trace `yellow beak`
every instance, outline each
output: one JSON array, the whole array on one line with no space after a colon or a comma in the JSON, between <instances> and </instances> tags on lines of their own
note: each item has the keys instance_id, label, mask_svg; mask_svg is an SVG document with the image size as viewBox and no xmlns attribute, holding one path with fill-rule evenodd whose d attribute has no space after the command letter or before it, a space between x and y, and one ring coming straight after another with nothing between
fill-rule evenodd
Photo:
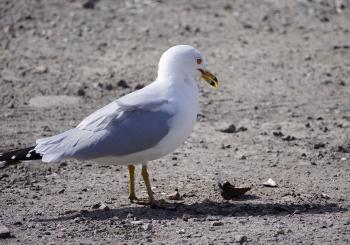
<instances>
[{"instance_id":1,"label":"yellow beak","mask_svg":"<svg viewBox=\"0 0 350 245\"><path fill-rule=\"evenodd\" d=\"M202 78L213 87L216 89L218 89L218 79L211 73L207 70L199 69L198 69L201 73L202 74Z\"/></svg>"}]
</instances>

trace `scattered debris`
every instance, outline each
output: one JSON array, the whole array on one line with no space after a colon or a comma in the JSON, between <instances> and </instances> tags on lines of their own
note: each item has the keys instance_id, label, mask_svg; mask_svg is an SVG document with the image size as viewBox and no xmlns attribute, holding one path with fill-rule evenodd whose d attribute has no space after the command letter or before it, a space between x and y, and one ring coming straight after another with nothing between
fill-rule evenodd
<instances>
[{"instance_id":1,"label":"scattered debris","mask_svg":"<svg viewBox=\"0 0 350 245\"><path fill-rule=\"evenodd\" d=\"M11 236L9 228L5 227L7 226L1 225L0 226L0 239L12 237Z\"/></svg>"},{"instance_id":2,"label":"scattered debris","mask_svg":"<svg viewBox=\"0 0 350 245\"><path fill-rule=\"evenodd\" d=\"M175 192L168 195L167 198L170 200L181 200L182 198L178 190L179 189L175 189Z\"/></svg>"},{"instance_id":3,"label":"scattered debris","mask_svg":"<svg viewBox=\"0 0 350 245\"><path fill-rule=\"evenodd\" d=\"M176 232L179 234L185 234L185 230L184 229L182 229Z\"/></svg>"},{"instance_id":4,"label":"scattered debris","mask_svg":"<svg viewBox=\"0 0 350 245\"><path fill-rule=\"evenodd\" d=\"M136 220L129 222L134 225L142 225L143 223L143 221L139 220Z\"/></svg>"},{"instance_id":5,"label":"scattered debris","mask_svg":"<svg viewBox=\"0 0 350 245\"><path fill-rule=\"evenodd\" d=\"M43 65L40 65L38 66L33 69L33 73L40 74L42 74L48 72L48 67L47 67Z\"/></svg>"},{"instance_id":6,"label":"scattered debris","mask_svg":"<svg viewBox=\"0 0 350 245\"><path fill-rule=\"evenodd\" d=\"M227 181L226 180L223 184L219 183L218 184L220 191L221 196L226 200L228 200L238 198L243 195L250 190L251 190L251 187L236 187L231 184Z\"/></svg>"},{"instance_id":7,"label":"scattered debris","mask_svg":"<svg viewBox=\"0 0 350 245\"><path fill-rule=\"evenodd\" d=\"M288 135L288 136L283 137L282 140L287 141L294 141L296 138L293 136Z\"/></svg>"},{"instance_id":8,"label":"scattered debris","mask_svg":"<svg viewBox=\"0 0 350 245\"><path fill-rule=\"evenodd\" d=\"M349 144L345 146L343 146L341 145L334 148L333 149L334 151L344 153L350 153L350 144Z\"/></svg>"},{"instance_id":9,"label":"scattered debris","mask_svg":"<svg viewBox=\"0 0 350 245\"><path fill-rule=\"evenodd\" d=\"M191 215L189 214L183 214L182 219L182 220L187 222L191 217Z\"/></svg>"},{"instance_id":10,"label":"scattered debris","mask_svg":"<svg viewBox=\"0 0 350 245\"><path fill-rule=\"evenodd\" d=\"M235 243L239 243L242 244L248 241L248 240L247 236L243 235L236 235L234 241L235 239Z\"/></svg>"},{"instance_id":11,"label":"scattered debris","mask_svg":"<svg viewBox=\"0 0 350 245\"><path fill-rule=\"evenodd\" d=\"M283 137L284 135L282 132L278 131L274 131L273 134L274 136L279 137Z\"/></svg>"},{"instance_id":12,"label":"scattered debris","mask_svg":"<svg viewBox=\"0 0 350 245\"><path fill-rule=\"evenodd\" d=\"M109 91L113 89L113 85L109 83L108 83L106 84L105 84L104 88Z\"/></svg>"},{"instance_id":13,"label":"scattered debris","mask_svg":"<svg viewBox=\"0 0 350 245\"><path fill-rule=\"evenodd\" d=\"M343 1L344 0L335 0L335 9L337 14L341 14L342 12L346 7L346 6Z\"/></svg>"},{"instance_id":14,"label":"scattered debris","mask_svg":"<svg viewBox=\"0 0 350 245\"><path fill-rule=\"evenodd\" d=\"M275 181L271 178L270 178L265 182L263 184L264 186L269 187L277 187L277 185Z\"/></svg>"},{"instance_id":15,"label":"scattered debris","mask_svg":"<svg viewBox=\"0 0 350 245\"><path fill-rule=\"evenodd\" d=\"M333 48L334 50L345 49L350 49L350 45L334 45Z\"/></svg>"},{"instance_id":16,"label":"scattered debris","mask_svg":"<svg viewBox=\"0 0 350 245\"><path fill-rule=\"evenodd\" d=\"M86 93L84 89L85 88L79 88L77 92L77 96L81 96L82 97L86 95Z\"/></svg>"},{"instance_id":17,"label":"scattered debris","mask_svg":"<svg viewBox=\"0 0 350 245\"><path fill-rule=\"evenodd\" d=\"M141 227L146 231L151 231L153 227L154 226L150 223L146 223L148 224L145 224Z\"/></svg>"},{"instance_id":18,"label":"scattered debris","mask_svg":"<svg viewBox=\"0 0 350 245\"><path fill-rule=\"evenodd\" d=\"M135 91L140 89L144 88L145 85L141 84L137 84L134 88Z\"/></svg>"},{"instance_id":19,"label":"scattered debris","mask_svg":"<svg viewBox=\"0 0 350 245\"><path fill-rule=\"evenodd\" d=\"M118 81L120 82L117 83L117 86L122 88L125 89L130 88L130 87L125 80L122 79Z\"/></svg>"},{"instance_id":20,"label":"scattered debris","mask_svg":"<svg viewBox=\"0 0 350 245\"><path fill-rule=\"evenodd\" d=\"M94 204L92 207L93 209L97 209L105 211L107 211L111 209L104 203L96 203L98 204Z\"/></svg>"},{"instance_id":21,"label":"scattered debris","mask_svg":"<svg viewBox=\"0 0 350 245\"><path fill-rule=\"evenodd\" d=\"M325 146L325 144L323 143L317 143L314 145L314 149L318 149L326 147Z\"/></svg>"},{"instance_id":22,"label":"scattered debris","mask_svg":"<svg viewBox=\"0 0 350 245\"><path fill-rule=\"evenodd\" d=\"M211 225L214 226L222 226L225 224L223 222L219 221L214 221L214 223L213 221Z\"/></svg>"},{"instance_id":23,"label":"scattered debris","mask_svg":"<svg viewBox=\"0 0 350 245\"><path fill-rule=\"evenodd\" d=\"M0 180L6 178L10 177L9 176L9 175L5 173L1 175L0 176Z\"/></svg>"},{"instance_id":24,"label":"scattered debris","mask_svg":"<svg viewBox=\"0 0 350 245\"><path fill-rule=\"evenodd\" d=\"M228 149L232 147L230 144L222 144L221 147L221 149Z\"/></svg>"},{"instance_id":25,"label":"scattered debris","mask_svg":"<svg viewBox=\"0 0 350 245\"><path fill-rule=\"evenodd\" d=\"M248 130L249 129L243 126L242 126L238 128L237 131L238 132L243 132Z\"/></svg>"},{"instance_id":26,"label":"scattered debris","mask_svg":"<svg viewBox=\"0 0 350 245\"><path fill-rule=\"evenodd\" d=\"M237 129L236 128L234 124L230 124L229 126L223 129L221 129L218 131L225 133L235 133Z\"/></svg>"},{"instance_id":27,"label":"scattered debris","mask_svg":"<svg viewBox=\"0 0 350 245\"><path fill-rule=\"evenodd\" d=\"M285 235L285 230L281 229L279 229L274 235L274 237L276 237L280 235Z\"/></svg>"},{"instance_id":28,"label":"scattered debris","mask_svg":"<svg viewBox=\"0 0 350 245\"><path fill-rule=\"evenodd\" d=\"M324 199L329 200L330 198L330 196L324 193L321 193L321 197Z\"/></svg>"},{"instance_id":29,"label":"scattered debris","mask_svg":"<svg viewBox=\"0 0 350 245\"><path fill-rule=\"evenodd\" d=\"M242 160L246 160L248 158L244 155L243 155L238 159Z\"/></svg>"},{"instance_id":30,"label":"scattered debris","mask_svg":"<svg viewBox=\"0 0 350 245\"><path fill-rule=\"evenodd\" d=\"M95 4L100 0L88 0L82 4L82 7L86 9L93 9L95 8Z\"/></svg>"},{"instance_id":31,"label":"scattered debris","mask_svg":"<svg viewBox=\"0 0 350 245\"><path fill-rule=\"evenodd\" d=\"M328 22L331 20L326 16L324 16L320 18L320 21L323 22Z\"/></svg>"},{"instance_id":32,"label":"scattered debris","mask_svg":"<svg viewBox=\"0 0 350 245\"><path fill-rule=\"evenodd\" d=\"M217 130L224 133L230 133L228 134L242 132L249 130L246 127L242 126L238 128L235 128L237 127L233 124L230 124L230 125L222 129Z\"/></svg>"}]
</instances>

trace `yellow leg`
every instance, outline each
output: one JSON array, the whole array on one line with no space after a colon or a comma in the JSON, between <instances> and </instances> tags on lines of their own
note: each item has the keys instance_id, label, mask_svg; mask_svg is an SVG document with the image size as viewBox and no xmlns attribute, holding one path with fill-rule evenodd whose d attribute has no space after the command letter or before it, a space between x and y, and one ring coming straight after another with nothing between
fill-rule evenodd
<instances>
[{"instance_id":1,"label":"yellow leg","mask_svg":"<svg viewBox=\"0 0 350 245\"><path fill-rule=\"evenodd\" d=\"M135 170L135 166L133 165L128 165L129 177L129 198L131 202L135 200L137 200L137 198L135 192L135 176L134 174Z\"/></svg>"},{"instance_id":2,"label":"yellow leg","mask_svg":"<svg viewBox=\"0 0 350 245\"><path fill-rule=\"evenodd\" d=\"M155 204L155 201L151 187L149 179L149 175L147 171L147 167L146 165L142 165L142 169L141 173L143 177L147 190L149 198L149 202L151 205Z\"/></svg>"}]
</instances>

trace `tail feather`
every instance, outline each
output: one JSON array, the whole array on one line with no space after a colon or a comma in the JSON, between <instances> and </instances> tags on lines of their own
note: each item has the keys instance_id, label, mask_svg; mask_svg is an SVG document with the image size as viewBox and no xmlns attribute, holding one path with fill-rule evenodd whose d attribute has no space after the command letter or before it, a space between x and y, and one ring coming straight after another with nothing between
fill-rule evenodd
<instances>
[{"instance_id":1,"label":"tail feather","mask_svg":"<svg viewBox=\"0 0 350 245\"><path fill-rule=\"evenodd\" d=\"M42 156L34 150L35 146L34 146L23 149L15 150L3 153L0 153L0 162L4 162L4 164L2 165L0 165L0 168L3 168L7 166L16 164L22 161L38 160L42 159Z\"/></svg>"}]
</instances>

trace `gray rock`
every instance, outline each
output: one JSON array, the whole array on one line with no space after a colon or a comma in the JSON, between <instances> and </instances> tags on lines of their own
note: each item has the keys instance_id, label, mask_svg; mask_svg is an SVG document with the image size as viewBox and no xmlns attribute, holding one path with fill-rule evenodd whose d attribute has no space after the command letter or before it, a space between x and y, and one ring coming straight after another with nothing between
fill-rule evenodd
<instances>
[{"instance_id":1,"label":"gray rock","mask_svg":"<svg viewBox=\"0 0 350 245\"><path fill-rule=\"evenodd\" d=\"M7 226L1 225L0 226L0 238L9 238L10 236L10 232L9 228L5 227Z\"/></svg>"},{"instance_id":2,"label":"gray rock","mask_svg":"<svg viewBox=\"0 0 350 245\"><path fill-rule=\"evenodd\" d=\"M141 225L144 223L140 220L137 220L129 222L134 225Z\"/></svg>"},{"instance_id":3,"label":"gray rock","mask_svg":"<svg viewBox=\"0 0 350 245\"><path fill-rule=\"evenodd\" d=\"M242 244L248 241L247 236L243 235L236 235L235 238L235 242L241 244Z\"/></svg>"},{"instance_id":4,"label":"gray rock","mask_svg":"<svg viewBox=\"0 0 350 245\"><path fill-rule=\"evenodd\" d=\"M107 211L111 209L105 204L103 202L99 208L100 210Z\"/></svg>"},{"instance_id":5,"label":"gray rock","mask_svg":"<svg viewBox=\"0 0 350 245\"><path fill-rule=\"evenodd\" d=\"M42 73L46 73L48 71L48 67L47 67L43 65L40 65L38 66L33 69L33 73L42 74Z\"/></svg>"},{"instance_id":6,"label":"gray rock","mask_svg":"<svg viewBox=\"0 0 350 245\"><path fill-rule=\"evenodd\" d=\"M186 233L184 229L182 229L176 232L179 234L185 234Z\"/></svg>"},{"instance_id":7,"label":"gray rock","mask_svg":"<svg viewBox=\"0 0 350 245\"><path fill-rule=\"evenodd\" d=\"M97 209L107 211L111 209L104 203L97 203L92 206L93 209Z\"/></svg>"},{"instance_id":8,"label":"gray rock","mask_svg":"<svg viewBox=\"0 0 350 245\"><path fill-rule=\"evenodd\" d=\"M146 223L148 224L145 224L141 227L146 231L151 231L153 227L154 226L150 223Z\"/></svg>"},{"instance_id":9,"label":"gray rock","mask_svg":"<svg viewBox=\"0 0 350 245\"><path fill-rule=\"evenodd\" d=\"M222 226L225 224L223 222L219 221L214 221L213 223L212 221L212 226Z\"/></svg>"},{"instance_id":10,"label":"gray rock","mask_svg":"<svg viewBox=\"0 0 350 245\"><path fill-rule=\"evenodd\" d=\"M269 178L266 182L263 183L264 186L269 187L277 187L277 185L275 181L273 179Z\"/></svg>"}]
</instances>

